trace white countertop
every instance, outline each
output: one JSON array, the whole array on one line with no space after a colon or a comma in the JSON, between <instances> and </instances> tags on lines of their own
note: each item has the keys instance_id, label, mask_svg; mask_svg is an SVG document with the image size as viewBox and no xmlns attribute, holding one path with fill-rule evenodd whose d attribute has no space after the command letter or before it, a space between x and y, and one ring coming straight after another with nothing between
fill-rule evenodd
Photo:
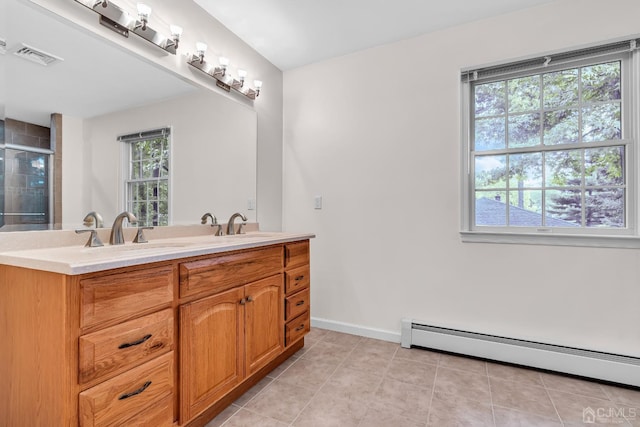
<instances>
[{"instance_id":1,"label":"white countertop","mask_svg":"<svg viewBox=\"0 0 640 427\"><path fill-rule=\"evenodd\" d=\"M218 236L209 235L177 237L151 240L147 243L126 243L122 245L107 245L100 247L68 246L61 247L19 250L0 252L0 264L22 267L70 275L75 275L143 264L184 258L263 246L313 238L315 235L307 233L263 232L249 232L245 234L229 236Z\"/></svg>"}]
</instances>

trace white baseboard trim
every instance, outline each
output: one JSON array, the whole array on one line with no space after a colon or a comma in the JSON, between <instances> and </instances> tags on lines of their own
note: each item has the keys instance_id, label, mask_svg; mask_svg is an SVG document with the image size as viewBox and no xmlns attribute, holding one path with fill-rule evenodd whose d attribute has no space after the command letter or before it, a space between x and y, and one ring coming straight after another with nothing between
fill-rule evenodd
<instances>
[{"instance_id":1,"label":"white baseboard trim","mask_svg":"<svg viewBox=\"0 0 640 427\"><path fill-rule=\"evenodd\" d=\"M314 317L311 317L311 326L338 332L346 333L359 336L377 339L390 342L400 343L401 338L401 334L397 332L365 327L358 325L342 322Z\"/></svg>"}]
</instances>

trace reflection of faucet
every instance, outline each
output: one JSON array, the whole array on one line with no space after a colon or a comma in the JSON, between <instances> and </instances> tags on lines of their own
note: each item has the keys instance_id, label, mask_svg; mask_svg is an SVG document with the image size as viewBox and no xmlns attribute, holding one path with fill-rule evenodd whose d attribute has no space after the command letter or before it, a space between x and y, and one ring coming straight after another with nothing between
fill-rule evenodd
<instances>
[{"instance_id":1,"label":"reflection of faucet","mask_svg":"<svg viewBox=\"0 0 640 427\"><path fill-rule=\"evenodd\" d=\"M234 213L230 218L228 221L227 228L227 235L232 235L236 234L234 227L234 223L235 219L239 217L246 223L247 219L242 213ZM238 230L238 234L241 234L242 225L241 225Z\"/></svg>"},{"instance_id":2,"label":"reflection of faucet","mask_svg":"<svg viewBox=\"0 0 640 427\"><path fill-rule=\"evenodd\" d=\"M102 216L98 213L94 211L91 211L84 217L83 222L85 226L89 227L94 224L95 224L95 228L102 228L104 225Z\"/></svg>"},{"instance_id":3,"label":"reflection of faucet","mask_svg":"<svg viewBox=\"0 0 640 427\"><path fill-rule=\"evenodd\" d=\"M206 212L201 218L201 224L206 224L207 222L207 218L211 218L211 227L217 227L217 231L213 235L218 236L222 235L222 228L221 224L218 223L216 216L211 214L211 213Z\"/></svg>"},{"instance_id":4,"label":"reflection of faucet","mask_svg":"<svg viewBox=\"0 0 640 427\"><path fill-rule=\"evenodd\" d=\"M138 222L136 218L131 212L125 211L118 215L115 219L112 228L110 238L110 245L117 245L124 244L124 239L122 227L124 218L127 218L130 224Z\"/></svg>"}]
</instances>

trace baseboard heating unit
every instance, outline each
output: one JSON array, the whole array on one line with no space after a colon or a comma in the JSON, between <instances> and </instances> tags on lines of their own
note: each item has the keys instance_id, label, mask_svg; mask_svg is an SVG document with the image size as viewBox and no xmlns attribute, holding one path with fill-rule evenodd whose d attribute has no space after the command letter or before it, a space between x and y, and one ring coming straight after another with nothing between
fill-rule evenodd
<instances>
[{"instance_id":1,"label":"baseboard heating unit","mask_svg":"<svg viewBox=\"0 0 640 427\"><path fill-rule=\"evenodd\" d=\"M401 346L407 348L414 346L428 348L547 370L640 387L640 358L547 344L484 334L463 331L427 325L411 319L402 319Z\"/></svg>"}]
</instances>

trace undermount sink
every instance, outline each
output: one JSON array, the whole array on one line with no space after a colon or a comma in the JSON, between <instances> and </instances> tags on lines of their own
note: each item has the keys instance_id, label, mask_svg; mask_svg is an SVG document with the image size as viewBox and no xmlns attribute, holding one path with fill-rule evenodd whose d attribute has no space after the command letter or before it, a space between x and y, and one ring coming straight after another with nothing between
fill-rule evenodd
<instances>
[{"instance_id":1,"label":"undermount sink","mask_svg":"<svg viewBox=\"0 0 640 427\"><path fill-rule=\"evenodd\" d=\"M163 249L172 249L190 246L190 243L179 243L173 242L169 243L165 242L160 242L156 243L140 243L125 245L107 245L100 247L87 247L83 249L83 252L106 252L123 253L121 252L130 253L136 251L146 251L156 249L160 250Z\"/></svg>"},{"instance_id":2,"label":"undermount sink","mask_svg":"<svg viewBox=\"0 0 640 427\"><path fill-rule=\"evenodd\" d=\"M270 238L275 236L277 235L273 233L253 232L249 232L251 233L229 235L221 236L223 237L231 239L238 239L259 238Z\"/></svg>"}]
</instances>

